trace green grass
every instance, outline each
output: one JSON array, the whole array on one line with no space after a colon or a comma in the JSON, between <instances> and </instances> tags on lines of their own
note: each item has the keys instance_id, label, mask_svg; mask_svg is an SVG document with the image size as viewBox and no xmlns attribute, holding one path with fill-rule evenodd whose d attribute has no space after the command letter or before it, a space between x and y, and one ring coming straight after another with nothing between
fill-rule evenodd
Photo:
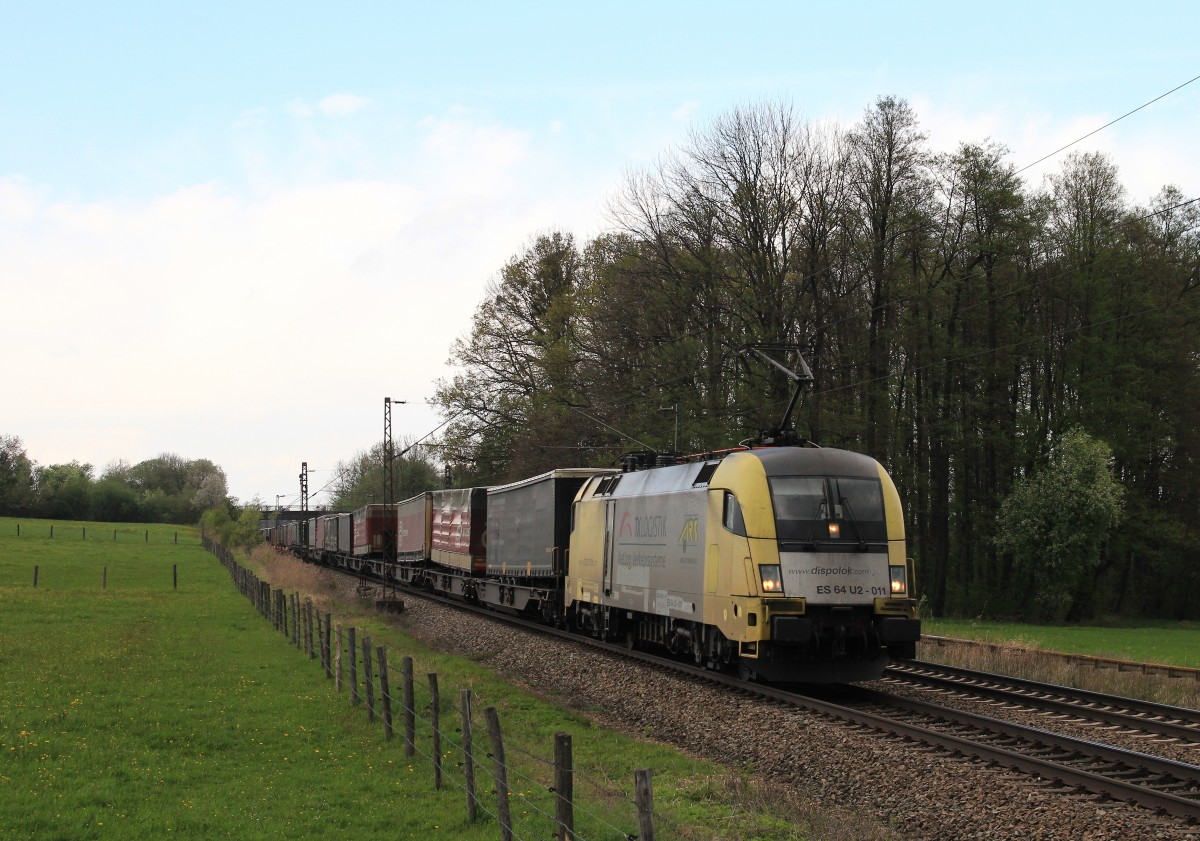
<instances>
[{"instance_id":1,"label":"green grass","mask_svg":"<svg viewBox=\"0 0 1200 841\"><path fill-rule=\"evenodd\" d=\"M225 569L199 546L194 531L150 525L150 544L133 542L111 541L113 526L94 525L98 536L106 527L108 540L66 540L81 524L56 524L54 540L0 519L0 839L326 838L496 838L494 822L466 823L457 743L459 689L470 686L475 694L477 782L482 807L495 811L482 708L497 706L508 748L514 822L521 838L550 838L553 807L549 787L554 731L573 733L577 794L576 828L588 839L618 839L636 828L631 798L635 768L652 767L660 831L672 838L809 839L808 822L825 838L850 837L808 806L770 797L746 776L598 728L585 718L519 691L467 660L436 654L373 617L347 618L334 603L335 621L354 622L389 650L393 695L399 697L399 661L405 653L416 658L420 750L429 751L427 672L439 673L447 787L437 792L429 758L404 759L400 734L390 743L324 674L266 622L234 588ZM179 567L179 589L172 589L171 565ZM108 566L108 588L101 591L99 572ZM38 588L32 588L32 565L40 565Z\"/></svg>"},{"instance_id":2,"label":"green grass","mask_svg":"<svg viewBox=\"0 0 1200 841\"><path fill-rule=\"evenodd\" d=\"M1183 622L1143 622L1111 626L1045 626L970 620L935 619L923 621L923 631L928 634L959 638L1011 643L1047 651L1083 654L1134 661L1192 667L1200 667L1200 625Z\"/></svg>"}]
</instances>

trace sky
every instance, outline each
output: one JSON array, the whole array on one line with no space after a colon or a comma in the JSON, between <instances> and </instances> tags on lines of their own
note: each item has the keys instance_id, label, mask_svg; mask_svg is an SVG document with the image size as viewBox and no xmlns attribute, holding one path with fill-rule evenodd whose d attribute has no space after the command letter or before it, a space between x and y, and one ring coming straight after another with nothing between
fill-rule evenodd
<instances>
[{"instance_id":1,"label":"sky","mask_svg":"<svg viewBox=\"0 0 1200 841\"><path fill-rule=\"evenodd\" d=\"M311 504L321 504L336 466L383 439L383 397L407 401L392 411L396 441L420 439L443 421L431 401L438 381L452 376L451 345L467 332L488 281L539 233L566 230L582 242L612 227L606 207L627 173L643 169L736 106L787 102L806 120L852 126L880 95L906 98L938 151L991 138L1008 145L1012 164L1021 168L1200 75L1200 6L1191 2L930 3L505 2L65 2L0 0L0 434L18 436L38 464L139 462L166 453L218 463L240 501L297 505L301 462L308 463ZM1200 86L1197 80L1067 150L1106 152L1118 167L1131 202L1144 205L1167 183L1200 196ZM1064 151L1021 174L1035 189L1063 163Z\"/></svg>"}]
</instances>

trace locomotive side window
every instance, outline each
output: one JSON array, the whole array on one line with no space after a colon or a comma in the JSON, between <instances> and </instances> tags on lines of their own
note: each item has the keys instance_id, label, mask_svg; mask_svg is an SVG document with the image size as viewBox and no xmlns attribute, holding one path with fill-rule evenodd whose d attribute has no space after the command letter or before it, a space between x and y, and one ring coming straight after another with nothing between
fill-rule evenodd
<instances>
[{"instance_id":1,"label":"locomotive side window","mask_svg":"<svg viewBox=\"0 0 1200 841\"><path fill-rule=\"evenodd\" d=\"M878 480L861 478L781 476L769 478L778 538L809 543L841 540L857 542L886 542L882 489Z\"/></svg>"},{"instance_id":2,"label":"locomotive side window","mask_svg":"<svg viewBox=\"0 0 1200 841\"><path fill-rule=\"evenodd\" d=\"M726 491L724 495L724 503L723 524L726 529L740 536L746 536L747 532L740 504L732 492Z\"/></svg>"}]
</instances>

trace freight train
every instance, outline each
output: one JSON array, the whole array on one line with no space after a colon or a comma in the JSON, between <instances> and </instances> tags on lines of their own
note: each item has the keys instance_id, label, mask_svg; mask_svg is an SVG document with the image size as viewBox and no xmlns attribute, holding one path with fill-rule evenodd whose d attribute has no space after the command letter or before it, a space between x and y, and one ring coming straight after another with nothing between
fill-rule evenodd
<instances>
[{"instance_id":1,"label":"freight train","mask_svg":"<svg viewBox=\"0 0 1200 841\"><path fill-rule=\"evenodd\" d=\"M630 647L662 648L705 667L736 672L746 678L774 682L844 682L877 678L891 659L913 658L920 631L899 495L890 476L874 458L847 450L786 444L782 446L753 446L689 457L630 454L619 469L561 469L503 486L430 491L391 506L370 505L351 513L329 514L267 530L267 539L309 561L388 583L413 586L522 615Z\"/></svg>"}]
</instances>

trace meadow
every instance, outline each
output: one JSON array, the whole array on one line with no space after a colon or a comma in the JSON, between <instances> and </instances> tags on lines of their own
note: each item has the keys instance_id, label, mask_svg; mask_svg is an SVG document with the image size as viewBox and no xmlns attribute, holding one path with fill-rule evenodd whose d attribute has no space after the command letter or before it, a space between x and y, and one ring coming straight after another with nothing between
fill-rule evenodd
<instances>
[{"instance_id":1,"label":"meadow","mask_svg":"<svg viewBox=\"0 0 1200 841\"><path fill-rule=\"evenodd\" d=\"M263 578L314 597L341 622L367 630L395 664L405 654L415 657L415 674L439 673L447 786L434 788L427 735L418 726L419 754L406 760L399 737L389 743L363 712L236 591L225 568L201 546L196 531L179 527L20 520L0 520L0 839L157 839L174 836L260 839L317 837L490 839L500 837L492 819L467 823L455 724L459 689L475 692L477 783L483 811L495 811L483 724L483 706L498 707L509 751L511 800L518 838L550 838L553 801L548 788L554 731L572 733L576 768L576 826L581 838L619 839L636 830L631 787L635 768L654 769L655 809L662 834L676 839L854 838L854 831L805 801L781 797L747 773L711 765L668 748L597 728L585 716L523 692L469 660L440 655L398 631L319 572L264 549L245 561ZM936 620L928 632L1006 642L998 666L1013 672L1039 664L1037 646L1194 666L1196 629L1165 623L1128 628L1050 628ZM427 713L430 698L424 680L417 680L417 708Z\"/></svg>"},{"instance_id":2,"label":"meadow","mask_svg":"<svg viewBox=\"0 0 1200 841\"><path fill-rule=\"evenodd\" d=\"M197 533L174 526L129 526L130 540L122 540L122 526L95 524L56 524L54 539L34 523L0 520L0 839L160 839L174 836L251 839L330 837L495 839L500 833L492 820L467 823L455 733L459 689L475 692L477 785L482 809L495 811L482 708L498 707L509 753L512 808L517 838L551 838L553 806L546 771L556 730L572 733L575 757L576 827L582 838L617 839L637 830L632 795L634 769L652 767L659 831L674 838L850 838L807 804L773 797L747 774L704 763L668 748L599 729L582 716L519 691L468 660L438 655L386 625L378 615L349 616L335 594L313 592L335 611L335 621L355 623L388 649L391 662L413 655L416 674L439 673L447 785L436 790L429 758L405 759L400 736L390 742L317 666L272 627L234 587L225 568L201 547ZM416 708L428 707L428 693L419 679Z\"/></svg>"},{"instance_id":3,"label":"meadow","mask_svg":"<svg viewBox=\"0 0 1200 841\"><path fill-rule=\"evenodd\" d=\"M1049 652L1086 655L1117 660L1200 668L1200 628L1188 622L1149 621L1114 625L1079 626L1071 625L1043 626L973 620L924 620L922 633L962 640L976 640L993 644L988 646L922 643L917 647L920 659L1121 696L1134 697L1165 704L1200 709L1200 682L1195 675L1174 676L1071 663Z\"/></svg>"},{"instance_id":4,"label":"meadow","mask_svg":"<svg viewBox=\"0 0 1200 841\"><path fill-rule=\"evenodd\" d=\"M1200 623L1161 621L1147 621L1106 626L1060 625L1049 626L969 620L936 619L923 621L923 631L928 634L1011 644L1037 650L1081 654L1132 661L1200 668Z\"/></svg>"}]
</instances>

